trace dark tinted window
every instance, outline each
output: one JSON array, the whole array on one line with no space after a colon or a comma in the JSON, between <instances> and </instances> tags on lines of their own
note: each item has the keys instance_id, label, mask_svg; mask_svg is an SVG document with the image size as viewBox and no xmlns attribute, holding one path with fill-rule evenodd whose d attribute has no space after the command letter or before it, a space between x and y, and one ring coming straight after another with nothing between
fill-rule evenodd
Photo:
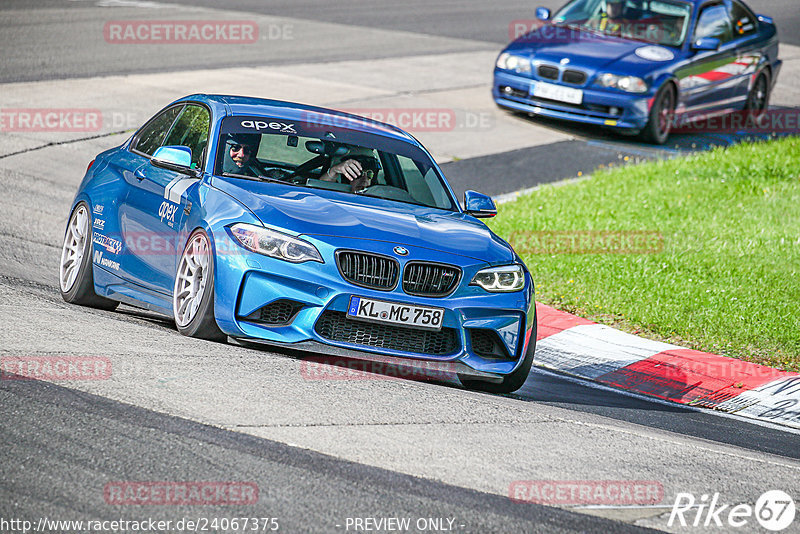
<instances>
[{"instance_id":1,"label":"dark tinted window","mask_svg":"<svg viewBox=\"0 0 800 534\"><path fill-rule=\"evenodd\" d=\"M724 5L719 4L704 8L699 17L697 27L695 33L695 40L706 38L718 38L723 44L733 39L730 17L728 12Z\"/></svg>"},{"instance_id":2,"label":"dark tinted window","mask_svg":"<svg viewBox=\"0 0 800 534\"><path fill-rule=\"evenodd\" d=\"M148 155L152 155L161 144L167 132L183 106L175 106L164 111L149 122L139 133L134 143L133 148Z\"/></svg>"},{"instance_id":3,"label":"dark tinted window","mask_svg":"<svg viewBox=\"0 0 800 534\"><path fill-rule=\"evenodd\" d=\"M757 23L753 14L743 5L737 2L732 3L731 17L733 24L733 32L735 37L750 35L756 32L757 28L756 27Z\"/></svg>"},{"instance_id":4,"label":"dark tinted window","mask_svg":"<svg viewBox=\"0 0 800 534\"><path fill-rule=\"evenodd\" d=\"M198 105L187 105L174 125L163 145L166 146L185 146L191 149L192 153L192 168L197 168L201 166L207 142L210 118L208 110L202 106Z\"/></svg>"}]
</instances>

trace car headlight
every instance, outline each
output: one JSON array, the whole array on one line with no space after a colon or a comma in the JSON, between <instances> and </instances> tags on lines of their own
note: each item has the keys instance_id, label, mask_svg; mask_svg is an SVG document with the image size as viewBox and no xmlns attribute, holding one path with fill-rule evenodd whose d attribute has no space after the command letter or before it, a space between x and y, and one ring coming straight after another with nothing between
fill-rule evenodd
<instances>
[{"instance_id":1,"label":"car headlight","mask_svg":"<svg viewBox=\"0 0 800 534\"><path fill-rule=\"evenodd\" d=\"M263 227L238 222L230 227L230 231L243 247L254 252L294 263L299 263L310 261L324 262L319 252L314 245L306 241Z\"/></svg>"},{"instance_id":2,"label":"car headlight","mask_svg":"<svg viewBox=\"0 0 800 534\"><path fill-rule=\"evenodd\" d=\"M514 71L518 73L531 73L531 61L524 57L517 55L504 52L500 54L496 62L496 66L501 69Z\"/></svg>"},{"instance_id":3,"label":"car headlight","mask_svg":"<svg viewBox=\"0 0 800 534\"><path fill-rule=\"evenodd\" d=\"M632 93L645 93L648 89L647 84L640 78L633 76L622 76L609 73L605 73L598 76L596 83L602 87L613 88Z\"/></svg>"},{"instance_id":4,"label":"car headlight","mask_svg":"<svg viewBox=\"0 0 800 534\"><path fill-rule=\"evenodd\" d=\"M480 270L473 278L469 285L477 285L486 290L492 292L511 292L523 289L525 283L524 272L521 265L507 265L509 266L493 267Z\"/></svg>"}]
</instances>

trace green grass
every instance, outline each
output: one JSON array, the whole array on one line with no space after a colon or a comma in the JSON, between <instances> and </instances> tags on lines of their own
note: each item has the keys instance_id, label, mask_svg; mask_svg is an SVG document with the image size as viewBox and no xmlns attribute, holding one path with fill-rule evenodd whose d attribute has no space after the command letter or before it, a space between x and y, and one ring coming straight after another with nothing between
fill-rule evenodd
<instances>
[{"instance_id":1,"label":"green grass","mask_svg":"<svg viewBox=\"0 0 800 534\"><path fill-rule=\"evenodd\" d=\"M684 158L626 166L597 172L589 180L560 186L547 186L501 207L497 218L490 223L494 231L512 242L528 265L537 287L537 300L563 310L651 338L789 370L800 370L800 138L785 138L777 141L739 145ZM520 233L556 230L658 231L663 237L663 248L657 253L542 253L519 238Z\"/></svg>"}]
</instances>

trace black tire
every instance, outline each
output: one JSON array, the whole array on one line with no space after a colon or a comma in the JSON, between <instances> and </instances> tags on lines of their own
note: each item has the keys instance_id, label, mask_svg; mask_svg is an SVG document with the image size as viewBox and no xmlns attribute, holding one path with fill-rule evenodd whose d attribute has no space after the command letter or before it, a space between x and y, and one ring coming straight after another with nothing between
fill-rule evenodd
<instances>
[{"instance_id":1,"label":"black tire","mask_svg":"<svg viewBox=\"0 0 800 534\"><path fill-rule=\"evenodd\" d=\"M538 318L535 314L530 338L529 345L521 365L514 371L504 377L502 382L496 383L470 379L459 375L459 379L464 387L471 390L502 394L512 393L522 387L529 375L534 358L535 349L538 324Z\"/></svg>"},{"instance_id":2,"label":"black tire","mask_svg":"<svg viewBox=\"0 0 800 534\"><path fill-rule=\"evenodd\" d=\"M94 290L93 275L93 260L92 233L93 223L90 209L86 202L81 201L75 207L70 215L65 233L59 270L59 285L62 297L68 303L107 310L113 310L118 306L119 302L97 295ZM77 231L76 225L80 226L83 236Z\"/></svg>"},{"instance_id":3,"label":"black tire","mask_svg":"<svg viewBox=\"0 0 800 534\"><path fill-rule=\"evenodd\" d=\"M677 104L677 95L673 85L667 82L659 91L656 96L650 111L648 122L640 134L644 141L652 144L661 145L667 141L671 130L674 114Z\"/></svg>"},{"instance_id":4,"label":"black tire","mask_svg":"<svg viewBox=\"0 0 800 534\"><path fill-rule=\"evenodd\" d=\"M769 75L766 71L762 71L757 77L748 95L745 106L745 110L749 111L757 118L761 116L768 109L770 94L770 79Z\"/></svg>"},{"instance_id":5,"label":"black tire","mask_svg":"<svg viewBox=\"0 0 800 534\"><path fill-rule=\"evenodd\" d=\"M173 290L173 312L177 329L180 333L189 337L215 341L227 341L227 335L222 332L216 322L214 311L214 256L212 252L209 238L203 230L199 229L193 232L189 238L181 256ZM192 295L191 286L186 277L199 277L200 283L198 290ZM200 241L205 241L205 251L201 252L193 246ZM199 298L195 311L189 311L187 307L191 307L194 301Z\"/></svg>"}]
</instances>

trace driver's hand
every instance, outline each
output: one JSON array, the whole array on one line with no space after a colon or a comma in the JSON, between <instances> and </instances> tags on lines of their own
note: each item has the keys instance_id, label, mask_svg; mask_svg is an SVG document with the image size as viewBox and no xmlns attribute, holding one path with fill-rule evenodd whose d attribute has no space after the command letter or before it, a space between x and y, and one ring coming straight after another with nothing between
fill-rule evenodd
<instances>
[{"instance_id":1,"label":"driver's hand","mask_svg":"<svg viewBox=\"0 0 800 534\"><path fill-rule=\"evenodd\" d=\"M348 159L330 168L327 172L328 176L334 180L336 173L342 174L347 180L351 182L356 179L361 175L362 169L361 165L357 160Z\"/></svg>"}]
</instances>

